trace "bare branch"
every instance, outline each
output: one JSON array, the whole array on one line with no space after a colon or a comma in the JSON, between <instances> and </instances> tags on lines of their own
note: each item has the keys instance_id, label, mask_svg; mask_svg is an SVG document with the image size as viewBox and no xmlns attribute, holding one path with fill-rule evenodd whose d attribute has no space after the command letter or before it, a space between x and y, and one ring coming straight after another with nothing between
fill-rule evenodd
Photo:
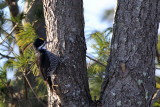
<instances>
[{"instance_id":1,"label":"bare branch","mask_svg":"<svg viewBox=\"0 0 160 107\"><path fill-rule=\"evenodd\" d=\"M90 59L103 66L105 67L108 66L92 58L87 55L85 56Z\"/></svg>"},{"instance_id":2,"label":"bare branch","mask_svg":"<svg viewBox=\"0 0 160 107\"><path fill-rule=\"evenodd\" d=\"M5 54L0 53L0 56L4 57L10 59L8 58L15 59L15 57L12 57L8 55L3 55Z\"/></svg>"},{"instance_id":3,"label":"bare branch","mask_svg":"<svg viewBox=\"0 0 160 107\"><path fill-rule=\"evenodd\" d=\"M39 102L46 106L47 105L43 103L39 98L33 89L26 75L25 74L24 72L23 75L25 78L29 86L36 98Z\"/></svg>"},{"instance_id":4,"label":"bare branch","mask_svg":"<svg viewBox=\"0 0 160 107\"><path fill-rule=\"evenodd\" d=\"M8 35L5 37L6 38L1 41L3 42L0 42L1 45L5 40L8 40L6 39L10 36L12 36L13 39L14 37L10 34L12 34L18 25L18 23L16 23L14 27L12 29L10 33L7 32L3 29L2 28L0 29L4 31L2 32L4 32Z\"/></svg>"},{"instance_id":5,"label":"bare branch","mask_svg":"<svg viewBox=\"0 0 160 107\"><path fill-rule=\"evenodd\" d=\"M160 90L157 90L154 95L153 95L151 104L153 105L160 97Z\"/></svg>"},{"instance_id":6,"label":"bare branch","mask_svg":"<svg viewBox=\"0 0 160 107\"><path fill-rule=\"evenodd\" d=\"M11 35L18 26L18 23L16 23L15 26L14 26L9 34Z\"/></svg>"},{"instance_id":7,"label":"bare branch","mask_svg":"<svg viewBox=\"0 0 160 107\"><path fill-rule=\"evenodd\" d=\"M25 14L29 14L28 13L32 7L35 1L36 0L33 0L30 4L29 8L26 10Z\"/></svg>"}]
</instances>

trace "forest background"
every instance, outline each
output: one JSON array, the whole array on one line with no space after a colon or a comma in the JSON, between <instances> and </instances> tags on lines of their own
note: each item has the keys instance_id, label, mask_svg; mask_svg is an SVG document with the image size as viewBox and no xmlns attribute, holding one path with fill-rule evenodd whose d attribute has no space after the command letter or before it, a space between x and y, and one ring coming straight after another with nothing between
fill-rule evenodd
<instances>
[{"instance_id":1,"label":"forest background","mask_svg":"<svg viewBox=\"0 0 160 107\"><path fill-rule=\"evenodd\" d=\"M37 67L35 63L35 55L34 50L31 44L36 36L35 31L33 27L35 23L30 23L26 22L20 27L25 28L18 31L18 35L24 35L24 38L19 38L14 35L14 32L16 32L16 24L22 21L25 17L23 13L23 6L25 1L21 1L19 0L18 3L20 11L18 16L16 18L10 16L10 12L8 6L4 1L0 2L0 29L1 33L0 46L0 93L0 107L7 106L11 106L15 105L23 106L30 103L30 107L34 106L45 105L47 101L47 92L46 88L41 88L46 86L45 85L39 74ZM114 9L116 5L116 1L112 0L112 2L108 1L104 2L105 0L100 1L94 0L84 0L84 7L85 29L85 34L87 45L87 64L89 80L90 90L93 99L98 100L99 96L101 84L104 77L105 67L107 65L107 61L110 51L110 44L112 32L112 28L114 12ZM159 62L157 57L156 71L157 88L160 88L160 78L158 77L159 73ZM37 18L41 19L41 7L37 13ZM154 106L160 106L158 99ZM160 44L157 44L158 50L160 49ZM19 47L21 47L23 51L22 55ZM15 41L16 37L18 41ZM34 81L34 83L31 82Z\"/></svg>"}]
</instances>

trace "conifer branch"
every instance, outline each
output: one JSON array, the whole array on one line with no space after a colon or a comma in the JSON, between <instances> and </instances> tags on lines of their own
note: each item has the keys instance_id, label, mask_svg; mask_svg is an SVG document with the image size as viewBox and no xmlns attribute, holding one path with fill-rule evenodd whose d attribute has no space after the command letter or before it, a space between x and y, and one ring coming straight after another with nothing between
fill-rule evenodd
<instances>
[{"instance_id":1,"label":"conifer branch","mask_svg":"<svg viewBox=\"0 0 160 107\"><path fill-rule=\"evenodd\" d=\"M90 59L103 66L105 67L108 66L92 58L87 55L85 56Z\"/></svg>"}]
</instances>

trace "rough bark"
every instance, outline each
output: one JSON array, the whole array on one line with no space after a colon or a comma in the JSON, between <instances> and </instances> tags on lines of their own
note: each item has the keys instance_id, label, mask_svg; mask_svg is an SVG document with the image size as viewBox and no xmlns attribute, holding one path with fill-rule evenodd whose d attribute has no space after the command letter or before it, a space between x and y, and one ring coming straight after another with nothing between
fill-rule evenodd
<instances>
[{"instance_id":1,"label":"rough bark","mask_svg":"<svg viewBox=\"0 0 160 107\"><path fill-rule=\"evenodd\" d=\"M86 48L84 34L84 28L83 9L83 5L82 0L43 0L44 10L45 21L47 28L47 41L52 41L48 44L47 48L52 52L57 55L61 57L62 61L62 62L59 67L55 74L54 74L52 79L54 79L54 90L52 93L49 89L48 92L48 106L51 107L89 107L91 99L89 92L88 80L86 70Z\"/></svg>"},{"instance_id":2,"label":"rough bark","mask_svg":"<svg viewBox=\"0 0 160 107\"><path fill-rule=\"evenodd\" d=\"M160 21L160 0L158 3L158 11L159 23Z\"/></svg>"},{"instance_id":3,"label":"rough bark","mask_svg":"<svg viewBox=\"0 0 160 107\"><path fill-rule=\"evenodd\" d=\"M113 28L113 36L111 46L111 53L110 57L108 61L109 65L107 67L106 77L103 83L102 87L101 100L104 107L150 107L152 98L155 91L155 59L157 39L158 27L158 4L159 0L118 0L118 1Z\"/></svg>"}]
</instances>

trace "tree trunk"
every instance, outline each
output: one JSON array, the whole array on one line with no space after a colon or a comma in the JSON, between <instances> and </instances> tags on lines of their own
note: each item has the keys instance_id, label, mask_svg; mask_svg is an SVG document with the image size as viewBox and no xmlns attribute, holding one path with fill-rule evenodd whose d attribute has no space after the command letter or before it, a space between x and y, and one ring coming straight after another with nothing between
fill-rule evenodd
<instances>
[{"instance_id":1,"label":"tree trunk","mask_svg":"<svg viewBox=\"0 0 160 107\"><path fill-rule=\"evenodd\" d=\"M117 10L115 15L115 19L113 27L113 36L111 46L111 53L110 57L108 61L109 64L107 68L106 78L105 79L102 86L101 100L104 107L150 107L152 98L155 91L155 59L157 39L158 27L158 19L157 15L158 11L158 4L159 0L118 0Z\"/></svg>"},{"instance_id":2,"label":"tree trunk","mask_svg":"<svg viewBox=\"0 0 160 107\"><path fill-rule=\"evenodd\" d=\"M84 28L83 9L83 5L82 0L43 0L44 10L45 21L47 28L47 41L52 41L47 45L47 49L49 50L60 57L61 57L62 61L56 72L56 75L53 75L54 83L54 90L52 93L49 89L48 92L48 107L89 107L91 100L91 98L89 92L88 80L87 76L86 67L86 48L84 34Z\"/></svg>"},{"instance_id":3,"label":"tree trunk","mask_svg":"<svg viewBox=\"0 0 160 107\"><path fill-rule=\"evenodd\" d=\"M158 3L158 19L160 23L160 0Z\"/></svg>"},{"instance_id":4,"label":"tree trunk","mask_svg":"<svg viewBox=\"0 0 160 107\"><path fill-rule=\"evenodd\" d=\"M35 30L38 37L46 39L46 32L45 23L43 11L43 5L42 0L35 0L31 2L29 1L25 1L24 10L24 14L26 14L25 20L23 20L23 23L28 22L30 22L33 26Z\"/></svg>"},{"instance_id":5,"label":"tree trunk","mask_svg":"<svg viewBox=\"0 0 160 107\"><path fill-rule=\"evenodd\" d=\"M5 0L5 1L9 7L10 12L12 17L17 17L18 13L19 15L19 10L17 0Z\"/></svg>"}]
</instances>

